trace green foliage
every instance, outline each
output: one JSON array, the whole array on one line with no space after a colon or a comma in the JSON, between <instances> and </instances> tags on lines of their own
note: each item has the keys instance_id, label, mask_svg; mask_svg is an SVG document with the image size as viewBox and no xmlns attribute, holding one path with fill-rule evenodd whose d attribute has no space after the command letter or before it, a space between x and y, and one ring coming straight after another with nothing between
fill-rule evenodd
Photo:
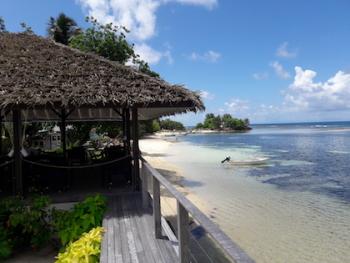
<instances>
[{"instance_id":1,"label":"green foliage","mask_svg":"<svg viewBox=\"0 0 350 263\"><path fill-rule=\"evenodd\" d=\"M196 126L197 129L203 129L220 130L224 129L225 130L245 130L250 129L249 126L249 120L247 119L242 119L234 118L229 114L225 114L222 116L219 115L215 116L214 114L210 113L208 114L207 114L205 118L204 123L198 123Z\"/></svg>"},{"instance_id":2,"label":"green foliage","mask_svg":"<svg viewBox=\"0 0 350 263\"><path fill-rule=\"evenodd\" d=\"M160 131L161 127L160 128L160 124L158 120L153 120L152 123L152 130L153 132L157 132Z\"/></svg>"},{"instance_id":3,"label":"green foliage","mask_svg":"<svg viewBox=\"0 0 350 263\"><path fill-rule=\"evenodd\" d=\"M41 247L43 245L48 241L51 236L51 228L47 221L49 217L49 213L48 206L50 202L49 198L45 196L36 196L26 202L22 199L18 197L12 197L1 200L0 205L0 244L1 248L0 253L0 258L9 256L12 248L30 247L35 248Z\"/></svg>"},{"instance_id":4,"label":"green foliage","mask_svg":"<svg viewBox=\"0 0 350 263\"><path fill-rule=\"evenodd\" d=\"M96 132L99 134L104 134L106 133L109 137L114 138L121 135L122 133L122 125L119 121L119 123L115 122L76 122L71 124L72 125L72 129L67 131L68 142L69 141L71 145L79 146L86 142L89 138L89 133L92 128L96 128Z\"/></svg>"},{"instance_id":5,"label":"green foliage","mask_svg":"<svg viewBox=\"0 0 350 263\"><path fill-rule=\"evenodd\" d=\"M128 43L126 39L126 33L129 33L125 27L115 26L112 23L104 25L99 24L96 19L92 18L87 18L87 22L91 22L92 26L79 34L71 38L69 45L73 47L81 50L85 52L92 52L109 59L124 64L130 59L133 59L135 56L133 46Z\"/></svg>"},{"instance_id":6,"label":"green foliage","mask_svg":"<svg viewBox=\"0 0 350 263\"><path fill-rule=\"evenodd\" d=\"M147 63L140 59L139 55L136 54L134 50L134 46L127 41L126 36L129 32L124 26L116 26L111 23L104 25L97 22L97 20L92 17L87 17L87 22L90 22L92 26L72 37L69 42L69 45L85 52L92 52L108 59L114 61L124 64L130 61L136 65L140 71L154 77L160 77L157 73L152 71Z\"/></svg>"},{"instance_id":7,"label":"green foliage","mask_svg":"<svg viewBox=\"0 0 350 263\"><path fill-rule=\"evenodd\" d=\"M196 123L198 124L194 127L197 129L203 129L204 127L205 126L201 123Z\"/></svg>"},{"instance_id":8,"label":"green foliage","mask_svg":"<svg viewBox=\"0 0 350 263\"><path fill-rule=\"evenodd\" d=\"M168 119L164 119L166 120L160 120L159 125L160 123L160 128L166 130L185 130L185 128L182 123Z\"/></svg>"},{"instance_id":9,"label":"green foliage","mask_svg":"<svg viewBox=\"0 0 350 263\"><path fill-rule=\"evenodd\" d=\"M11 246L9 241L7 240L9 239L7 233L2 225L1 227L0 225L0 261L1 261L7 258L11 255L12 251L12 246Z\"/></svg>"},{"instance_id":10,"label":"green foliage","mask_svg":"<svg viewBox=\"0 0 350 263\"><path fill-rule=\"evenodd\" d=\"M217 116L215 116L215 115L211 113L206 115L205 120L203 124L204 128L209 129L220 129L221 127L221 119L219 115Z\"/></svg>"},{"instance_id":11,"label":"green foliage","mask_svg":"<svg viewBox=\"0 0 350 263\"><path fill-rule=\"evenodd\" d=\"M93 228L101 225L102 221L106 208L106 199L100 195L96 195L88 198L82 202L75 205L72 211L65 211L55 210L53 213L53 223L57 231L62 244L64 246L70 242L77 240L83 233L87 232Z\"/></svg>"},{"instance_id":12,"label":"green foliage","mask_svg":"<svg viewBox=\"0 0 350 263\"><path fill-rule=\"evenodd\" d=\"M57 42L68 46L69 40L72 36L77 35L80 31L79 27L78 27L76 22L71 18L67 16L63 13L60 13L57 18L50 17L47 30L49 36Z\"/></svg>"},{"instance_id":13,"label":"green foliage","mask_svg":"<svg viewBox=\"0 0 350 263\"><path fill-rule=\"evenodd\" d=\"M95 263L100 262L101 245L103 229L102 227L96 227L91 230L87 233L84 233L78 240L74 242L69 244L66 248L64 252L58 254L57 258L56 263L64 263L68 262L85 263Z\"/></svg>"}]
</instances>

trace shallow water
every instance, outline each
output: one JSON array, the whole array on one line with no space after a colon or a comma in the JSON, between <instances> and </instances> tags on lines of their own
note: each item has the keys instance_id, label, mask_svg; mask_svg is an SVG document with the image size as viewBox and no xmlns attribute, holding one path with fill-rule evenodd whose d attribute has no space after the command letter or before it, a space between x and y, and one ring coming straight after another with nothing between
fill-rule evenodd
<instances>
[{"instance_id":1,"label":"shallow water","mask_svg":"<svg viewBox=\"0 0 350 263\"><path fill-rule=\"evenodd\" d=\"M350 262L350 153L350 131L343 127L332 127L324 125L319 127L290 127L280 126L255 128L252 132L243 134L191 135L181 137L168 151L168 155L164 158L180 167L186 179L182 183L207 203L210 217L234 240L258 262ZM242 160L254 157L269 157L268 164L260 166L241 166L223 165L219 162L227 156L235 160Z\"/></svg>"}]
</instances>

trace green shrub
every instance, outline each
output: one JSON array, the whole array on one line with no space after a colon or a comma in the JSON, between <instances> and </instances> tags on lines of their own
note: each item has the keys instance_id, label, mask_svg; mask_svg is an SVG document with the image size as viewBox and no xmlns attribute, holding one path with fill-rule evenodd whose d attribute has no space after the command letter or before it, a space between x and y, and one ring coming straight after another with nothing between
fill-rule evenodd
<instances>
[{"instance_id":1,"label":"green shrub","mask_svg":"<svg viewBox=\"0 0 350 263\"><path fill-rule=\"evenodd\" d=\"M15 197L6 198L0 201L0 245L1 249L0 254L0 258L9 256L12 248L17 248L28 247L37 248L47 243L47 242L51 236L51 228L47 221L49 217L49 211L48 206L50 202L49 198L45 196L38 196L31 199L29 199L27 203L21 198Z\"/></svg>"},{"instance_id":2,"label":"green shrub","mask_svg":"<svg viewBox=\"0 0 350 263\"><path fill-rule=\"evenodd\" d=\"M102 238L103 228L101 227L96 227L91 230L87 233L85 233L76 241L69 244L63 252L58 254L57 258L56 263L64 263L68 262L85 263L95 263L100 262L101 242Z\"/></svg>"},{"instance_id":3,"label":"green shrub","mask_svg":"<svg viewBox=\"0 0 350 263\"><path fill-rule=\"evenodd\" d=\"M7 258L11 255L12 251L12 248L8 240L8 238L7 234L5 230L1 225L0 227L0 261L1 261Z\"/></svg>"},{"instance_id":4,"label":"green shrub","mask_svg":"<svg viewBox=\"0 0 350 263\"><path fill-rule=\"evenodd\" d=\"M83 233L87 232L93 228L101 225L102 221L106 208L106 199L100 195L96 195L88 198L82 202L75 205L72 211L65 211L55 210L53 213L53 223L56 229L61 242L63 246L64 246L70 242L77 240Z\"/></svg>"}]
</instances>

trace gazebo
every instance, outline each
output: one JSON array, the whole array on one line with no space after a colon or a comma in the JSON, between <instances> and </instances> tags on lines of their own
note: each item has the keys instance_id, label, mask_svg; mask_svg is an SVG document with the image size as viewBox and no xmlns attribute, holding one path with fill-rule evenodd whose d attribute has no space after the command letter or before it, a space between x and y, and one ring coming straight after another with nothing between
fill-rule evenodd
<instances>
[{"instance_id":1,"label":"gazebo","mask_svg":"<svg viewBox=\"0 0 350 263\"><path fill-rule=\"evenodd\" d=\"M0 33L0 122L13 122L14 176L14 193L23 194L22 163L21 149L22 139L21 125L22 121L31 122L55 121L60 122L63 153L67 159L66 132L65 126L67 122L85 121L122 121L125 140L133 160L133 168L132 184L135 190L139 188L139 174L138 121L158 118L162 116L191 111L195 112L205 109L198 94L178 85L172 85L161 79L152 77L141 73L134 68L122 65L92 54L87 54L39 36L27 34ZM129 148L131 139L134 143Z\"/></svg>"}]
</instances>

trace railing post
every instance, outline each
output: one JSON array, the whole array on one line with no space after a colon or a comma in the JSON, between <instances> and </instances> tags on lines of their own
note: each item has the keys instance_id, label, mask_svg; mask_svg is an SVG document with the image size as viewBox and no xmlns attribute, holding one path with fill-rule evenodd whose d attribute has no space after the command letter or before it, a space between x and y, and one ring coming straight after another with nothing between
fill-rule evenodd
<instances>
[{"instance_id":1,"label":"railing post","mask_svg":"<svg viewBox=\"0 0 350 263\"><path fill-rule=\"evenodd\" d=\"M143 208L148 208L149 204L148 189L148 180L147 171L145 166L145 162L143 160L142 163L141 174L142 180L142 198Z\"/></svg>"},{"instance_id":2,"label":"railing post","mask_svg":"<svg viewBox=\"0 0 350 263\"><path fill-rule=\"evenodd\" d=\"M180 263L190 263L189 254L189 215L187 211L178 200L177 203L177 227L178 233L179 249L179 253Z\"/></svg>"},{"instance_id":3,"label":"railing post","mask_svg":"<svg viewBox=\"0 0 350 263\"><path fill-rule=\"evenodd\" d=\"M161 218L161 213L160 194L160 185L158 180L154 177L152 178L153 184L153 212L154 220L155 232L155 236L156 238L160 238L162 237Z\"/></svg>"},{"instance_id":4,"label":"railing post","mask_svg":"<svg viewBox=\"0 0 350 263\"><path fill-rule=\"evenodd\" d=\"M133 142L132 146L133 152L133 176L132 180L133 190L135 191L139 191L140 189L140 179L139 175L140 171L139 158L139 140L138 113L138 109L133 107L132 112L132 128Z\"/></svg>"}]
</instances>

